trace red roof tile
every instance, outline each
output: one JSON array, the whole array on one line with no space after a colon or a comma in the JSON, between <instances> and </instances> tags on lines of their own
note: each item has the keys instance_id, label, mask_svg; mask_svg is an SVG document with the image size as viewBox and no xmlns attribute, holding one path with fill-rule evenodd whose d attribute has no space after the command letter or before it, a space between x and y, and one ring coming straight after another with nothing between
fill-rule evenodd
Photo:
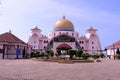
<instances>
[{"instance_id":1,"label":"red roof tile","mask_svg":"<svg viewBox=\"0 0 120 80\"><path fill-rule=\"evenodd\" d=\"M116 42L111 45L106 47L106 48L110 48L115 47L115 48L120 47L120 40Z\"/></svg>"},{"instance_id":2,"label":"red roof tile","mask_svg":"<svg viewBox=\"0 0 120 80\"><path fill-rule=\"evenodd\" d=\"M5 32L7 33L0 34L0 42L4 42L13 43L19 43L26 44L26 43L11 33L9 32Z\"/></svg>"}]
</instances>

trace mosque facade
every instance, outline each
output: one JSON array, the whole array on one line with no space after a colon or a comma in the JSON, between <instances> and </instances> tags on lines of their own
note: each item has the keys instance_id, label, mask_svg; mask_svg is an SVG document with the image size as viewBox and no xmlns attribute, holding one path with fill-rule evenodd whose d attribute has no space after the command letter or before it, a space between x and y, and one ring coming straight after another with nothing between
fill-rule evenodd
<instances>
[{"instance_id":1,"label":"mosque facade","mask_svg":"<svg viewBox=\"0 0 120 80\"><path fill-rule=\"evenodd\" d=\"M66 17L64 15L62 19L57 21L54 25L53 27L53 31L52 31L48 34L48 38L47 36L42 34L42 30L37 27L36 27L30 30L32 31L32 32L30 36L29 37L28 44L32 46L32 49L37 50L41 52L45 52L46 49L51 50L53 50L55 54L57 53L57 49L63 50L67 50L71 49L76 50L81 49L85 52L83 53L90 53L88 54L97 53L101 53L101 46L100 42L99 37L96 32L98 30L91 27L88 29L86 31L85 35L80 35L79 37L79 33L75 31L74 26L71 21L70 21L64 18Z\"/></svg>"}]
</instances>

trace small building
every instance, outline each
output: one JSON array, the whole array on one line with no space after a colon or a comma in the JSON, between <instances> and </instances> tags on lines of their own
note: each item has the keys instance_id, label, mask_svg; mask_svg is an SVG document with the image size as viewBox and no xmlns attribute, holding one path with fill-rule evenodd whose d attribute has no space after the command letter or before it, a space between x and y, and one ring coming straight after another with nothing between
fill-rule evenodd
<instances>
[{"instance_id":1,"label":"small building","mask_svg":"<svg viewBox=\"0 0 120 80\"><path fill-rule=\"evenodd\" d=\"M105 46L106 54L107 56L111 58L114 58L114 56L119 48L120 51L120 40L116 42L106 47Z\"/></svg>"},{"instance_id":2,"label":"small building","mask_svg":"<svg viewBox=\"0 0 120 80\"><path fill-rule=\"evenodd\" d=\"M26 45L28 44L26 43L11 33L11 31L9 32L5 32L7 33L0 34L0 58L3 59L9 59L13 58L11 59L18 58L24 58L27 52L28 54L28 51L30 55L30 46Z\"/></svg>"}]
</instances>

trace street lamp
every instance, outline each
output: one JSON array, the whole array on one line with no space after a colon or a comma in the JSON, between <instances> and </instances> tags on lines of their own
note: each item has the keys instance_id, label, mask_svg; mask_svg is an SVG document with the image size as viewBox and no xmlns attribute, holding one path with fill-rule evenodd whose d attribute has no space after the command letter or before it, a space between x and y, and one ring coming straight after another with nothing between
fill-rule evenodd
<instances>
[{"instance_id":1,"label":"street lamp","mask_svg":"<svg viewBox=\"0 0 120 80\"><path fill-rule=\"evenodd\" d=\"M114 61L115 59L115 45L113 43L113 49Z\"/></svg>"}]
</instances>

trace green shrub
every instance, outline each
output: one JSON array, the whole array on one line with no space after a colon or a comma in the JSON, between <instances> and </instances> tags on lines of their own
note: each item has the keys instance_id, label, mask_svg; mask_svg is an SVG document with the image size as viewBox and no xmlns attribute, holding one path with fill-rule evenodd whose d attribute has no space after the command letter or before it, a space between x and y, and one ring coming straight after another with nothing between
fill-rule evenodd
<instances>
[{"instance_id":1,"label":"green shrub","mask_svg":"<svg viewBox=\"0 0 120 80\"><path fill-rule=\"evenodd\" d=\"M99 58L100 56L97 54L93 54L95 55L91 55L94 60L95 58L95 60Z\"/></svg>"},{"instance_id":2,"label":"green shrub","mask_svg":"<svg viewBox=\"0 0 120 80\"><path fill-rule=\"evenodd\" d=\"M39 58L40 56L40 54L39 53L35 53L34 52L33 57Z\"/></svg>"},{"instance_id":3,"label":"green shrub","mask_svg":"<svg viewBox=\"0 0 120 80\"><path fill-rule=\"evenodd\" d=\"M102 53L98 55L100 56L98 57L104 58L106 56Z\"/></svg>"},{"instance_id":4,"label":"green shrub","mask_svg":"<svg viewBox=\"0 0 120 80\"><path fill-rule=\"evenodd\" d=\"M119 54L115 54L114 57L116 59L120 59L120 55Z\"/></svg>"},{"instance_id":5,"label":"green shrub","mask_svg":"<svg viewBox=\"0 0 120 80\"><path fill-rule=\"evenodd\" d=\"M57 54L58 58L61 54L61 50L59 49L57 49L57 52L58 56Z\"/></svg>"},{"instance_id":6,"label":"green shrub","mask_svg":"<svg viewBox=\"0 0 120 80\"><path fill-rule=\"evenodd\" d=\"M43 57L45 56L44 53L42 53L38 56Z\"/></svg>"},{"instance_id":7,"label":"green shrub","mask_svg":"<svg viewBox=\"0 0 120 80\"><path fill-rule=\"evenodd\" d=\"M81 55L82 58L86 60L87 59L91 56L87 53L85 53Z\"/></svg>"},{"instance_id":8,"label":"green shrub","mask_svg":"<svg viewBox=\"0 0 120 80\"><path fill-rule=\"evenodd\" d=\"M80 49L76 51L76 55L77 57L81 57L81 56L83 52L83 51L84 50Z\"/></svg>"},{"instance_id":9,"label":"green shrub","mask_svg":"<svg viewBox=\"0 0 120 80\"><path fill-rule=\"evenodd\" d=\"M54 55L54 54L53 50L48 50L45 52L49 55L47 56L53 57Z\"/></svg>"},{"instance_id":10,"label":"green shrub","mask_svg":"<svg viewBox=\"0 0 120 80\"><path fill-rule=\"evenodd\" d=\"M70 50L72 49L68 50L68 54L70 55L70 58L71 60L76 53L76 50Z\"/></svg>"}]
</instances>

